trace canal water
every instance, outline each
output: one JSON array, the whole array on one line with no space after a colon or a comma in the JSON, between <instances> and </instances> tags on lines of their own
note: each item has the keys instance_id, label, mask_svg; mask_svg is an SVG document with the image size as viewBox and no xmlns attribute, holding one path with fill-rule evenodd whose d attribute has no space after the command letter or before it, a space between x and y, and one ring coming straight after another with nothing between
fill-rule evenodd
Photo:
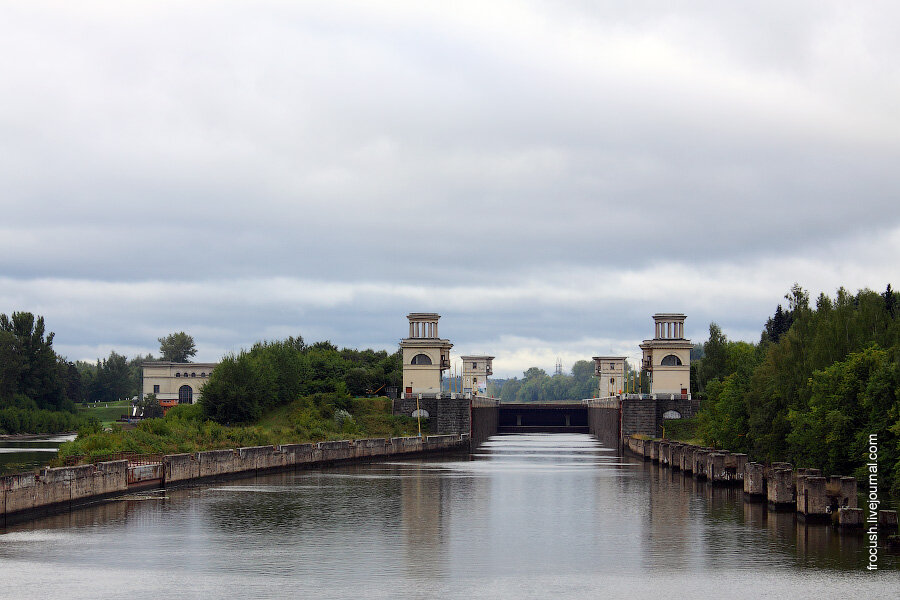
<instances>
[{"instance_id":1,"label":"canal water","mask_svg":"<svg viewBox=\"0 0 900 600\"><path fill-rule=\"evenodd\" d=\"M477 598L506 599L666 597L715 598L897 598L900 591L898 555L880 549L877 572L866 571L868 552L862 535L840 535L828 526L799 524L792 513L766 513L760 505L744 504L739 490L715 488L633 458L623 458L584 434L495 436L473 455L403 460L278 474L138 495L0 529L0 598Z\"/></svg>"},{"instance_id":2,"label":"canal water","mask_svg":"<svg viewBox=\"0 0 900 600\"><path fill-rule=\"evenodd\" d=\"M21 438L6 438L0 439L0 475L3 475L36 470L47 465L57 455L60 444L66 441L74 440L77 434L66 434L51 436L36 436L25 439Z\"/></svg>"}]
</instances>

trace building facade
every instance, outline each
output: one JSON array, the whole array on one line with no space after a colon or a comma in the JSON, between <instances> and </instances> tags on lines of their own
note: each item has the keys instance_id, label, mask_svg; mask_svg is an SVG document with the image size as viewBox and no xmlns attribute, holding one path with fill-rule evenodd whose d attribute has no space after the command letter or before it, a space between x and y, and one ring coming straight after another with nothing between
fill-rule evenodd
<instances>
[{"instance_id":1,"label":"building facade","mask_svg":"<svg viewBox=\"0 0 900 600\"><path fill-rule=\"evenodd\" d=\"M690 393L690 352L692 348L691 340L685 338L684 322L687 316L680 313L659 313L654 315L654 338L643 341L640 345L643 355L643 369L650 372L650 394L679 394L686 395Z\"/></svg>"},{"instance_id":2,"label":"building facade","mask_svg":"<svg viewBox=\"0 0 900 600\"><path fill-rule=\"evenodd\" d=\"M599 397L610 397L623 393L625 378L625 363L626 357L622 356L595 356L593 359L595 363L595 374L599 380Z\"/></svg>"},{"instance_id":3,"label":"building facade","mask_svg":"<svg viewBox=\"0 0 900 600\"><path fill-rule=\"evenodd\" d=\"M179 404L194 404L201 398L203 388L211 373L218 363L186 363L164 362L145 362L142 366L142 398L154 393L161 405L166 408Z\"/></svg>"},{"instance_id":4,"label":"building facade","mask_svg":"<svg viewBox=\"0 0 900 600\"><path fill-rule=\"evenodd\" d=\"M463 365L462 376L462 389L463 393L470 393L474 395L482 395L486 394L487 382L488 377L492 374L492 360L496 357L483 355L475 356L462 356Z\"/></svg>"},{"instance_id":5,"label":"building facade","mask_svg":"<svg viewBox=\"0 0 900 600\"><path fill-rule=\"evenodd\" d=\"M450 350L453 346L449 340L440 338L438 332L439 315L435 313L410 313L407 317L409 321L409 337L402 339L399 344L402 351L403 375L403 395L440 395L443 371L450 368Z\"/></svg>"}]
</instances>

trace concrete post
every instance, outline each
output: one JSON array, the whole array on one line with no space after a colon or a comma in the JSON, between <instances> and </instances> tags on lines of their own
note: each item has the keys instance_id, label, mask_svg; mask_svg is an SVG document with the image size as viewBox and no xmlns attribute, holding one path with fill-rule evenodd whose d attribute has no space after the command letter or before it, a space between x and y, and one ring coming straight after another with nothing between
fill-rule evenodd
<instances>
[{"instance_id":1,"label":"concrete post","mask_svg":"<svg viewBox=\"0 0 900 600\"><path fill-rule=\"evenodd\" d=\"M707 458L707 478L714 484L723 484L728 482L728 476L725 468L726 456L724 453L710 453Z\"/></svg>"},{"instance_id":2,"label":"concrete post","mask_svg":"<svg viewBox=\"0 0 900 600\"><path fill-rule=\"evenodd\" d=\"M659 458L660 442L657 440L652 440L650 447L650 458L651 462L659 463Z\"/></svg>"},{"instance_id":3,"label":"concrete post","mask_svg":"<svg viewBox=\"0 0 900 600\"><path fill-rule=\"evenodd\" d=\"M826 481L824 477L811 475L800 475L797 479L796 507L798 514L807 520L818 520L827 519L828 513L828 501L826 493Z\"/></svg>"},{"instance_id":4,"label":"concrete post","mask_svg":"<svg viewBox=\"0 0 900 600\"><path fill-rule=\"evenodd\" d=\"M765 466L759 463L746 463L743 473L743 488L746 500L760 500L764 497L766 489Z\"/></svg>"},{"instance_id":5,"label":"concrete post","mask_svg":"<svg viewBox=\"0 0 900 600\"><path fill-rule=\"evenodd\" d=\"M846 508L842 507L838 509L837 516L837 522L840 528L853 528L862 527L863 523L863 510L856 508Z\"/></svg>"},{"instance_id":6,"label":"concrete post","mask_svg":"<svg viewBox=\"0 0 900 600\"><path fill-rule=\"evenodd\" d=\"M891 530L898 530L898 513L894 510L880 510L878 513L878 525L880 529Z\"/></svg>"},{"instance_id":7,"label":"concrete post","mask_svg":"<svg viewBox=\"0 0 900 600\"><path fill-rule=\"evenodd\" d=\"M693 476L698 479L705 479L707 476L707 457L709 453L709 450L702 448L696 450L694 454Z\"/></svg>"},{"instance_id":8,"label":"concrete post","mask_svg":"<svg viewBox=\"0 0 900 600\"><path fill-rule=\"evenodd\" d=\"M672 443L670 446L670 467L674 470L681 470L681 465L682 455L685 447L681 444L676 443Z\"/></svg>"},{"instance_id":9,"label":"concrete post","mask_svg":"<svg viewBox=\"0 0 900 600\"><path fill-rule=\"evenodd\" d=\"M850 508L858 508L857 485L857 481L855 477L845 476L841 478L841 499L840 506L844 506Z\"/></svg>"},{"instance_id":10,"label":"concrete post","mask_svg":"<svg viewBox=\"0 0 900 600\"><path fill-rule=\"evenodd\" d=\"M786 508L794 503L793 486L793 469L777 468L770 471L767 478L767 499L769 504L775 508Z\"/></svg>"},{"instance_id":11,"label":"concrete post","mask_svg":"<svg viewBox=\"0 0 900 600\"><path fill-rule=\"evenodd\" d=\"M680 467L682 472L688 474L693 474L693 455L696 448L693 446L685 446L682 451L681 458L681 463Z\"/></svg>"},{"instance_id":12,"label":"concrete post","mask_svg":"<svg viewBox=\"0 0 900 600\"><path fill-rule=\"evenodd\" d=\"M745 467L748 461L748 455L741 453L740 453L726 455L726 469L733 480L738 482L743 481Z\"/></svg>"}]
</instances>

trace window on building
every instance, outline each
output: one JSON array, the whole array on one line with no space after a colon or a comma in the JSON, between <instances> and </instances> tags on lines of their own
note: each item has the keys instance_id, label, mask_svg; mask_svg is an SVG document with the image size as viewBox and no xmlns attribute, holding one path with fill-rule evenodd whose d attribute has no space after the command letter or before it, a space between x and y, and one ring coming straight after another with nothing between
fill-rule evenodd
<instances>
[{"instance_id":1,"label":"window on building","mask_svg":"<svg viewBox=\"0 0 900 600\"><path fill-rule=\"evenodd\" d=\"M196 373L194 372L192 372L190 376L193 378L194 377L196 377Z\"/></svg>"},{"instance_id":2,"label":"window on building","mask_svg":"<svg viewBox=\"0 0 900 600\"><path fill-rule=\"evenodd\" d=\"M613 370L615 369L615 367L614 363L610 363L609 366L610 369Z\"/></svg>"},{"instance_id":3,"label":"window on building","mask_svg":"<svg viewBox=\"0 0 900 600\"><path fill-rule=\"evenodd\" d=\"M411 365L432 365L432 360L428 355L424 354L417 354L412 358Z\"/></svg>"},{"instance_id":4,"label":"window on building","mask_svg":"<svg viewBox=\"0 0 900 600\"><path fill-rule=\"evenodd\" d=\"M477 369L477 362L473 362L472 364L472 368L475 369Z\"/></svg>"},{"instance_id":5,"label":"window on building","mask_svg":"<svg viewBox=\"0 0 900 600\"><path fill-rule=\"evenodd\" d=\"M179 404L192 404L192 389L189 385L184 385L179 388Z\"/></svg>"},{"instance_id":6,"label":"window on building","mask_svg":"<svg viewBox=\"0 0 900 600\"><path fill-rule=\"evenodd\" d=\"M154 385L153 386L153 393L155 394L159 394L160 392L160 385L156 384Z\"/></svg>"},{"instance_id":7,"label":"window on building","mask_svg":"<svg viewBox=\"0 0 900 600\"><path fill-rule=\"evenodd\" d=\"M201 372L200 376L203 378L204 378L208 375L204 372Z\"/></svg>"},{"instance_id":8,"label":"window on building","mask_svg":"<svg viewBox=\"0 0 900 600\"><path fill-rule=\"evenodd\" d=\"M675 355L672 354L665 356L662 360L660 364L663 366L681 366L682 362L680 358Z\"/></svg>"},{"instance_id":9,"label":"window on building","mask_svg":"<svg viewBox=\"0 0 900 600\"><path fill-rule=\"evenodd\" d=\"M175 373L175 377L177 378L181 377L181 373L180 372L176 372L178 373Z\"/></svg>"}]
</instances>

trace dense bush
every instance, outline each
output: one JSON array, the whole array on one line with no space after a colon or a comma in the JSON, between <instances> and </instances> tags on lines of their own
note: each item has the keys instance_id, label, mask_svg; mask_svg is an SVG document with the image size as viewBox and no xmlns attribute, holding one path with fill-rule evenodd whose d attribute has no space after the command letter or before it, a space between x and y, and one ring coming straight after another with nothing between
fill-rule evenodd
<instances>
[{"instance_id":1,"label":"dense bush","mask_svg":"<svg viewBox=\"0 0 900 600\"><path fill-rule=\"evenodd\" d=\"M200 405L179 405L169 410L165 418L143 420L134 429L126 430L116 424L109 432L94 426L83 427L75 441L61 444L59 461L71 456L80 455L96 457L124 451L143 453L177 453L237 447L368 437L394 437L415 434L415 419L391 416L391 401L385 398L352 398L332 393L301 397L286 405L279 406L263 415L255 425L229 426L207 419Z\"/></svg>"},{"instance_id":2,"label":"dense bush","mask_svg":"<svg viewBox=\"0 0 900 600\"><path fill-rule=\"evenodd\" d=\"M52 434L76 431L87 424L97 423L94 419L65 411L55 411L9 407L0 409L0 434L31 433L45 433Z\"/></svg>"},{"instance_id":3,"label":"dense bush","mask_svg":"<svg viewBox=\"0 0 900 600\"><path fill-rule=\"evenodd\" d=\"M207 417L220 423L250 423L258 420L263 413L277 406L286 405L304 396L329 395L333 402L341 402L350 395L364 395L368 390L386 385L399 385L402 372L399 353L391 355L383 351L338 349L328 342L320 342L307 347L300 339L290 338L284 341L258 343L250 350L225 357L213 372L203 391L202 407Z\"/></svg>"}]
</instances>

